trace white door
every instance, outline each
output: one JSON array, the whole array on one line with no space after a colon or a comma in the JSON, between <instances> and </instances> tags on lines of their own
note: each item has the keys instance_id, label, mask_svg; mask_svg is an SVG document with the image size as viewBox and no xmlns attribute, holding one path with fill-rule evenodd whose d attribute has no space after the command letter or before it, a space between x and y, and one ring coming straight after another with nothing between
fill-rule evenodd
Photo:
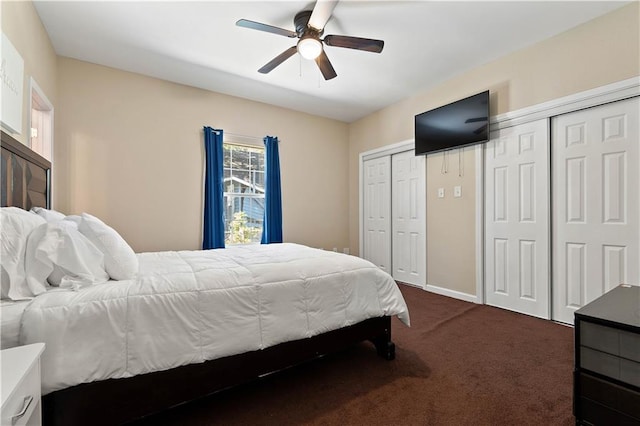
<instances>
[{"instance_id":1,"label":"white door","mask_svg":"<svg viewBox=\"0 0 640 426\"><path fill-rule=\"evenodd\" d=\"M425 156L415 156L413 150L392 155L391 159L392 181L392 275L395 280L422 287L426 286L426 181Z\"/></svg>"},{"instance_id":2,"label":"white door","mask_svg":"<svg viewBox=\"0 0 640 426\"><path fill-rule=\"evenodd\" d=\"M549 273L549 121L544 119L493 132L485 148L485 295L487 304L543 318L550 318Z\"/></svg>"},{"instance_id":3,"label":"white door","mask_svg":"<svg viewBox=\"0 0 640 426\"><path fill-rule=\"evenodd\" d=\"M640 98L633 98L555 117L552 123L553 147L552 151L553 189L553 320L573 323L574 311L622 282L639 283L639 200L640 182L639 175L640 159L638 119Z\"/></svg>"},{"instance_id":4,"label":"white door","mask_svg":"<svg viewBox=\"0 0 640 426\"><path fill-rule=\"evenodd\" d=\"M390 155L378 158L364 161L364 198L363 202L364 208L364 252L363 257L387 272L391 274L391 168Z\"/></svg>"}]
</instances>

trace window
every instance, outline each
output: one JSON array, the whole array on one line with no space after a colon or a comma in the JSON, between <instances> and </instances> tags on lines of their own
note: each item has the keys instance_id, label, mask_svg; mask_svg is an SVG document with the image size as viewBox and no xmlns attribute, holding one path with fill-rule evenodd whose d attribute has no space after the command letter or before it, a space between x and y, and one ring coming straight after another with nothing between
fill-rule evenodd
<instances>
[{"instance_id":1,"label":"window","mask_svg":"<svg viewBox=\"0 0 640 426\"><path fill-rule=\"evenodd\" d=\"M265 159L263 147L224 143L223 148L224 152L223 175L225 215L225 245L255 243L260 242L263 224L265 188L265 175L264 171Z\"/></svg>"}]
</instances>

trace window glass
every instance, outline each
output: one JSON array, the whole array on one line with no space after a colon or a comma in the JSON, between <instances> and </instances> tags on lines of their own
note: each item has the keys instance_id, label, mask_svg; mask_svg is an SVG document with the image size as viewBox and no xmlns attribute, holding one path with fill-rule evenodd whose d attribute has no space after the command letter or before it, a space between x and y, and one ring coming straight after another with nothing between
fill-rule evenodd
<instances>
[{"instance_id":1,"label":"window glass","mask_svg":"<svg viewBox=\"0 0 640 426\"><path fill-rule=\"evenodd\" d=\"M223 177L225 213L225 245L256 243L260 242L264 212L264 147L238 145L224 142L224 159L223 163L224 173Z\"/></svg>"}]
</instances>

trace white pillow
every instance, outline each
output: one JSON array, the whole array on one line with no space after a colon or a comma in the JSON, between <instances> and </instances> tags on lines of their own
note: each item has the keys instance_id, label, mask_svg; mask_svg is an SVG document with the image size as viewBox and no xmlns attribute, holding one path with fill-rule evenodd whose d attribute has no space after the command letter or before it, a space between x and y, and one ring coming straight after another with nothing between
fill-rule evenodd
<instances>
[{"instance_id":1,"label":"white pillow","mask_svg":"<svg viewBox=\"0 0 640 426\"><path fill-rule=\"evenodd\" d=\"M27 286L34 296L46 292L46 278L53 271L53 266L50 262L46 263L40 262L36 259L35 255L38 244L41 242L45 235L47 230L48 222L45 222L34 229L29 236L27 240L25 255L25 266Z\"/></svg>"},{"instance_id":2,"label":"white pillow","mask_svg":"<svg viewBox=\"0 0 640 426\"><path fill-rule=\"evenodd\" d=\"M46 291L46 284L48 278L53 284L76 289L90 284L106 282L109 278L104 267L104 256L101 251L82 234L78 231L76 223L65 220L61 221L45 223L32 232L28 241L25 261L28 285L32 292L36 295Z\"/></svg>"},{"instance_id":3,"label":"white pillow","mask_svg":"<svg viewBox=\"0 0 640 426\"><path fill-rule=\"evenodd\" d=\"M64 218L64 220L70 221L74 223L78 226L80 225L80 223L82 220L81 216L77 215L69 215Z\"/></svg>"},{"instance_id":4,"label":"white pillow","mask_svg":"<svg viewBox=\"0 0 640 426\"><path fill-rule=\"evenodd\" d=\"M62 213L51 209L47 209L39 207L33 207L30 211L44 218L47 222L51 222L65 219L65 215Z\"/></svg>"},{"instance_id":5,"label":"white pillow","mask_svg":"<svg viewBox=\"0 0 640 426\"><path fill-rule=\"evenodd\" d=\"M55 263L53 266L53 272L47 277L47 281L49 285L57 287L61 285L62 281L65 277L73 274L65 270ZM76 230L81 220L81 216L77 215L69 215L64 218L65 221L70 221L73 225ZM86 238L81 234L82 238Z\"/></svg>"},{"instance_id":6,"label":"white pillow","mask_svg":"<svg viewBox=\"0 0 640 426\"><path fill-rule=\"evenodd\" d=\"M34 296L27 285L25 269L25 254L28 237L34 229L45 222L43 218L25 210L15 207L2 207L0 211L0 224L1 244L0 257L2 272L2 298L9 298L15 300L27 299Z\"/></svg>"},{"instance_id":7,"label":"white pillow","mask_svg":"<svg viewBox=\"0 0 640 426\"><path fill-rule=\"evenodd\" d=\"M138 271L138 259L133 250L121 236L112 228L107 225L99 219L87 213L82 213L82 220L79 225L79 229L104 255L106 271L113 280L123 280L135 278Z\"/></svg>"}]
</instances>

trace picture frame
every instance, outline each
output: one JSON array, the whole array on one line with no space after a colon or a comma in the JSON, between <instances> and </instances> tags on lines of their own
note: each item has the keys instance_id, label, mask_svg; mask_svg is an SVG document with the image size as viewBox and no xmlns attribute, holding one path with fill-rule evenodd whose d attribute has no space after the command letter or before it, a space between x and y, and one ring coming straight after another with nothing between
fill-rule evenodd
<instances>
[{"instance_id":1,"label":"picture frame","mask_svg":"<svg viewBox=\"0 0 640 426\"><path fill-rule=\"evenodd\" d=\"M22 134L22 128L23 85L24 81L24 60L3 31L2 36L0 76L2 99L0 113L0 121L3 128L15 134Z\"/></svg>"}]
</instances>

